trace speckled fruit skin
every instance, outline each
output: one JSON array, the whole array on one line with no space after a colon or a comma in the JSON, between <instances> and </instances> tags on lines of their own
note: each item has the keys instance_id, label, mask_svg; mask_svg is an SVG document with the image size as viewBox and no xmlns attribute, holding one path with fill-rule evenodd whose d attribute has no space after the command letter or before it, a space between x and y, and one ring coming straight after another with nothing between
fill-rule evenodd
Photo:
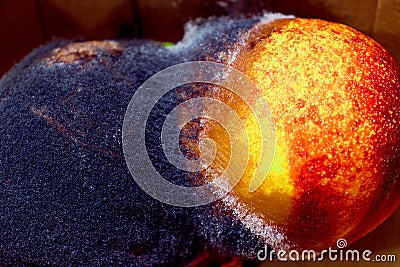
<instances>
[{"instance_id":1,"label":"speckled fruit skin","mask_svg":"<svg viewBox=\"0 0 400 267\"><path fill-rule=\"evenodd\" d=\"M284 19L269 25L258 24L251 30L246 44L238 48L239 54L233 65L248 75L262 91L269 104L275 119L277 144L275 157L271 171L261 187L255 193L248 193L248 185L254 170L248 169L234 192L242 202L249 205L255 213L263 216L266 221L281 228L292 245L304 249L322 249L336 246L336 239L344 238L351 243L370 232L386 219L399 206L400 192L400 68L398 62L379 44L367 36L345 25L314 19ZM259 143L250 148L254 155L250 159L250 165L258 160Z\"/></svg>"}]
</instances>

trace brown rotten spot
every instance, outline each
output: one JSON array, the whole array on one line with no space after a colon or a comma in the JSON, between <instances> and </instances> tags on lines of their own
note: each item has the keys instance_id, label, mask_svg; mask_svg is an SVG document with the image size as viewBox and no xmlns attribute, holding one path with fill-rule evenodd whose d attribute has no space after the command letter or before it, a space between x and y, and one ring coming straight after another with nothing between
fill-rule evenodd
<instances>
[{"instance_id":1,"label":"brown rotten spot","mask_svg":"<svg viewBox=\"0 0 400 267\"><path fill-rule=\"evenodd\" d=\"M88 62L90 61L101 53L117 56L121 54L124 48L119 42L115 41L90 41L86 42L71 43L61 48L57 48L52 51L52 54L48 60L52 63L64 63L71 64L79 61L83 61Z\"/></svg>"}]
</instances>

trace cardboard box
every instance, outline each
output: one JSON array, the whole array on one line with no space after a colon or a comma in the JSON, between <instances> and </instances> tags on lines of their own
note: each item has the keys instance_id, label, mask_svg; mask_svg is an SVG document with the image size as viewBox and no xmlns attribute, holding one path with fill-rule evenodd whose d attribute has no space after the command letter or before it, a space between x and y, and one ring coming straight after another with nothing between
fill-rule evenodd
<instances>
[{"instance_id":1,"label":"cardboard box","mask_svg":"<svg viewBox=\"0 0 400 267\"><path fill-rule=\"evenodd\" d=\"M319 18L346 24L355 28L369 35L385 46L400 61L400 0L305 0L301 1L293 0L263 0L211 1L192 0L182 1L154 0L150 1L142 0L137 0L137 7L141 16L141 21L142 33L144 37L149 38L160 39L166 41L176 41L180 39L182 34L182 26L187 20L201 16L206 17L212 15L233 15L264 10L279 12L286 14L293 14L299 17L304 17Z\"/></svg>"},{"instance_id":2,"label":"cardboard box","mask_svg":"<svg viewBox=\"0 0 400 267\"><path fill-rule=\"evenodd\" d=\"M18 0L1 0L0 5L0 34L2 38L0 45L1 56L0 69L0 76L34 48L49 41L53 38L74 38L93 39L116 38L129 38L136 37L175 42L181 39L183 34L183 25L190 19L215 15L234 15L267 10L305 17L319 18L343 23L353 27L373 37L387 48L400 61L400 0L305 0L301 1L293 0L238 0L234 1L228 0L215 1L207 0L187 0L183 1L157 0L110 0L106 1L90 0L81 1L77 0L30 0L26 1Z\"/></svg>"}]
</instances>

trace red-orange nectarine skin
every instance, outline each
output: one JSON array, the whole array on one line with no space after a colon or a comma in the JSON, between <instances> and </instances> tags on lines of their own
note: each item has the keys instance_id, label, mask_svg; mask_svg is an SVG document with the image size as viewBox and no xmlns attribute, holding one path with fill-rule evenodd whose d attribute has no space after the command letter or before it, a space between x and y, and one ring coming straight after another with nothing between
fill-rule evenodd
<instances>
[{"instance_id":1,"label":"red-orange nectarine skin","mask_svg":"<svg viewBox=\"0 0 400 267\"><path fill-rule=\"evenodd\" d=\"M276 126L277 144L275 158L271 171L261 187L254 194L247 191L259 157L260 143L256 141L251 144L249 166L233 194L253 212L262 216L267 223L278 226L288 238L288 242L302 249L323 249L335 245L338 238L346 238L349 242L353 242L371 231L390 215L399 206L400 192L400 69L398 62L379 44L365 35L345 25L314 19L289 19L275 22L270 25L256 25L252 30L249 39L235 48L240 52L232 65L248 75L261 90L273 113ZM250 138L258 139L254 118L247 116L246 123ZM240 109L240 104L234 108Z\"/></svg>"}]
</instances>

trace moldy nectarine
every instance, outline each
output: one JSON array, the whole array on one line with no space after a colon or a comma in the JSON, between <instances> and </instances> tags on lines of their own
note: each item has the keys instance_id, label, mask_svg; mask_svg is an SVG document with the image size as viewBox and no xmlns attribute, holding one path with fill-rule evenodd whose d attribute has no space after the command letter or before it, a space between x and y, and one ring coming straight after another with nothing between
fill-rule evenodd
<instances>
[{"instance_id":1,"label":"moldy nectarine","mask_svg":"<svg viewBox=\"0 0 400 267\"><path fill-rule=\"evenodd\" d=\"M346 26L319 20L285 19L283 15L268 14L264 17L230 18L213 18L191 24L183 41L167 49L157 42L143 41L53 42L34 51L0 80L0 264L17 266L26 265L142 266L152 265L175 266L186 265L205 249L245 258L256 258L258 249L266 244L273 248L295 247L320 249L335 245L336 239L343 237L352 242L369 232L386 218L398 206L400 197L400 128L400 67L387 51L368 37ZM274 116L277 142L275 156L270 173L256 191L249 193L249 185L260 158L260 145L257 123L247 107L237 96L219 88L205 88L198 92L190 85L167 94L155 108L148 122L147 147L161 173L177 184L195 184L182 173L164 163L158 132L153 131L162 121L156 115L164 116L183 100L203 95L218 98L235 110L243 120L250 140L250 157L245 173L237 187L223 200L190 209L166 205L150 197L134 182L124 160L121 130L126 109L130 100L139 86L157 72L181 62L207 60L228 64L246 73L260 89ZM228 136L218 124L199 120L195 129L186 126L181 132L200 134L182 139L187 147L196 149L196 138L212 137L229 152ZM197 177L214 171L222 173L229 155L219 155L221 161L215 162Z\"/></svg>"},{"instance_id":2,"label":"moldy nectarine","mask_svg":"<svg viewBox=\"0 0 400 267\"><path fill-rule=\"evenodd\" d=\"M336 245L336 240L343 238L353 242L374 229L396 209L400 200L400 67L394 58L379 44L365 35L345 25L314 19L282 19L269 23L259 22L240 39L227 61L250 77L260 89L274 116L276 131L276 151L271 170L261 186L254 192L249 192L249 185L260 158L261 142L254 141L251 147L249 166L233 193L235 200L230 206L242 205L242 212L259 216L265 224L277 226L287 238L289 246L317 250ZM256 123L251 115L244 121L249 130L250 139L257 140ZM208 130L213 136L217 128L210 126ZM241 110L241 102L235 102L236 110ZM223 169L223 166L214 166L214 169Z\"/></svg>"}]
</instances>

